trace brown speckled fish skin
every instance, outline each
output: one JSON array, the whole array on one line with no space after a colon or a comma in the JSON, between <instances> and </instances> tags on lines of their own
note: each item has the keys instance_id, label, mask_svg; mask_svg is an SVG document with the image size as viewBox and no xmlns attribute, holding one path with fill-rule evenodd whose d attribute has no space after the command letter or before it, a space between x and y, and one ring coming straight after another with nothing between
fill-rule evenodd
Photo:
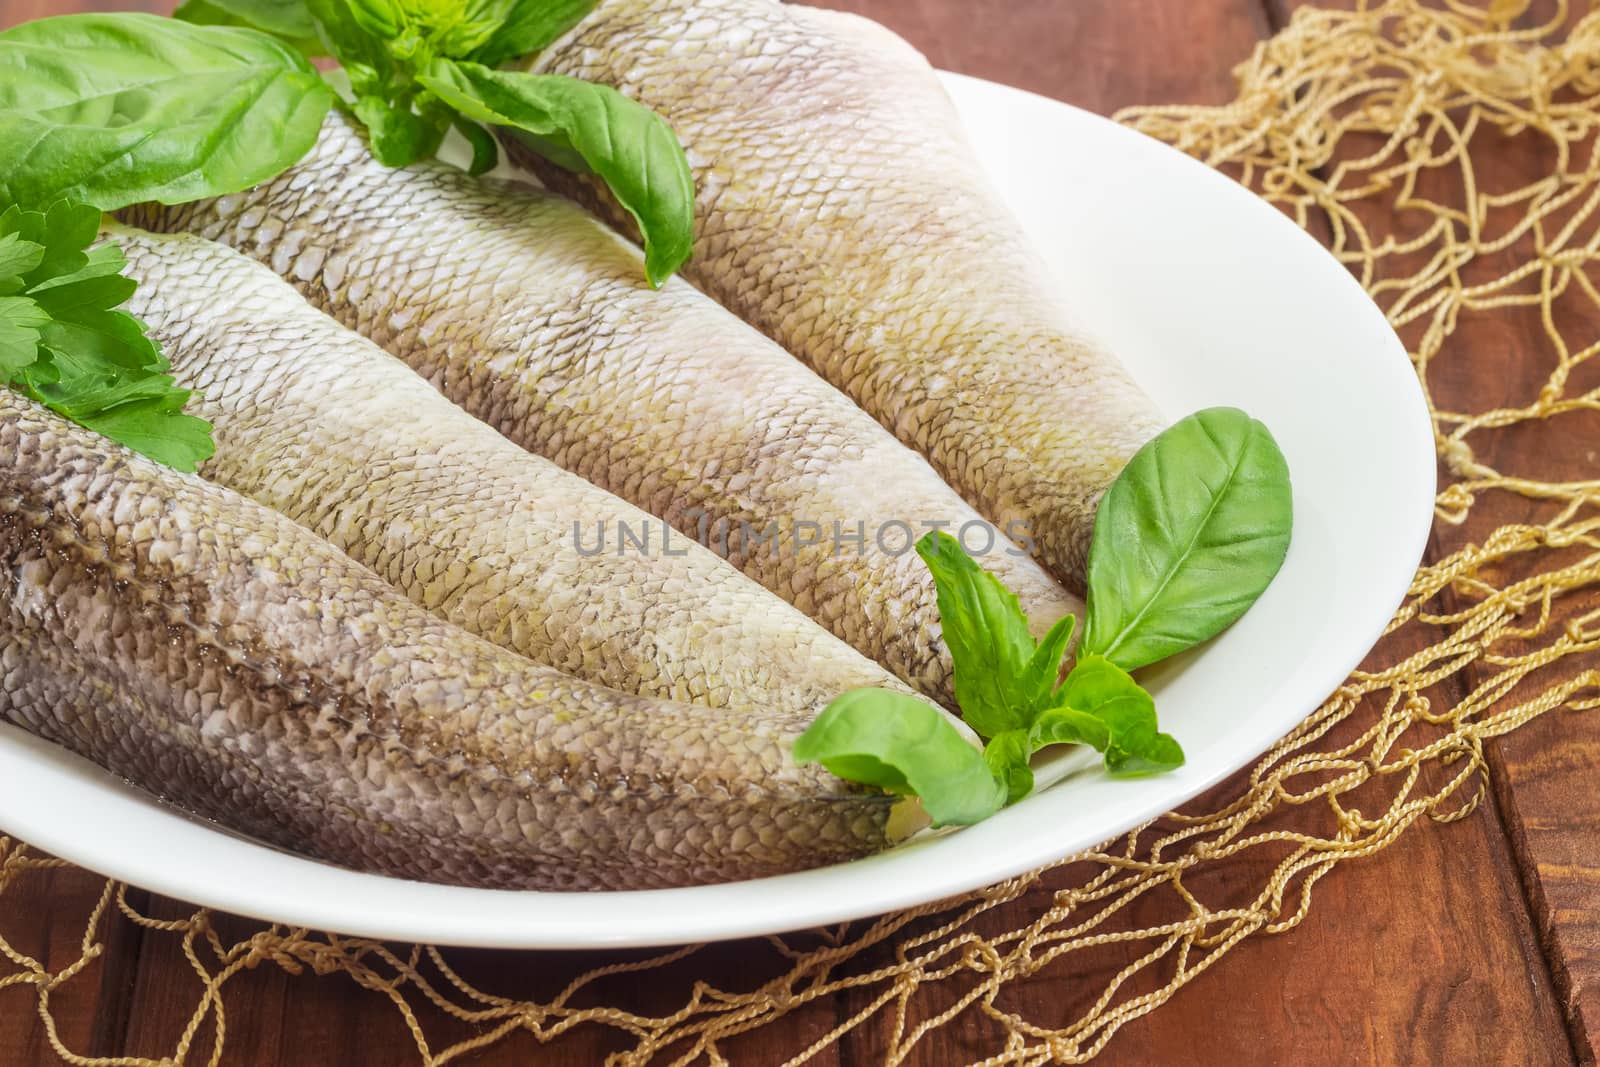
<instances>
[{"instance_id":1,"label":"brown speckled fish skin","mask_svg":"<svg viewBox=\"0 0 1600 1067\"><path fill-rule=\"evenodd\" d=\"M398 360L315 309L267 267L223 246L188 235L158 235L116 226L107 233L124 251L139 288L127 305L162 345L179 384L201 393L191 410L214 424L219 449L201 473L290 517L366 564L420 605L478 635L579 678L643 695L714 705L819 711L840 693L863 686L904 689L897 679L711 552L683 537L667 552L618 551L618 523L640 531L660 523L622 500L520 448L455 406ZM597 551L596 524L612 533L603 552Z\"/></svg>"},{"instance_id":2,"label":"brown speckled fish skin","mask_svg":"<svg viewBox=\"0 0 1600 1067\"><path fill-rule=\"evenodd\" d=\"M639 698L592 685L537 665L433 617L331 545L268 508L193 476L176 474L0 389L0 716L186 809L250 836L352 868L452 884L552 890L651 888L755 877L847 859L882 847L890 799L856 793L814 768L795 768L788 747L809 717L791 712L751 713Z\"/></svg>"},{"instance_id":3,"label":"brown speckled fish skin","mask_svg":"<svg viewBox=\"0 0 1600 1067\"><path fill-rule=\"evenodd\" d=\"M1161 429L1165 421L1116 360L1074 328L1041 260L982 172L948 97L924 58L889 30L856 16L767 0L602 0L594 12L531 65L539 72L568 74L611 85L662 113L683 140L697 176L697 239L686 277L808 363L923 455L971 502L998 524L1026 523L1038 558L1080 593L1097 500L1136 450ZM570 192L572 178L544 166L540 174ZM614 204L599 202L604 214L625 225Z\"/></svg>"},{"instance_id":4,"label":"brown speckled fish skin","mask_svg":"<svg viewBox=\"0 0 1600 1067\"><path fill-rule=\"evenodd\" d=\"M983 520L918 456L791 356L679 279L652 292L637 249L562 197L518 185L477 180L438 163L391 171L377 163L345 118L333 116L313 154L278 179L241 194L174 208L141 208L130 216L142 226L192 232L227 243L273 267L316 305L401 358L458 404L519 444L693 534L704 527L714 550L915 688L948 706L953 704L952 666L940 632L933 580L897 526L887 528L882 546L875 534L884 523L941 521L955 531ZM1081 605L1023 553L997 544L981 561L1012 588L1040 630ZM823 544L757 543L741 536L744 522L757 532L795 520L818 523ZM833 522L848 534L865 522L866 550L833 551ZM968 541L980 550L986 542L975 526Z\"/></svg>"}]
</instances>

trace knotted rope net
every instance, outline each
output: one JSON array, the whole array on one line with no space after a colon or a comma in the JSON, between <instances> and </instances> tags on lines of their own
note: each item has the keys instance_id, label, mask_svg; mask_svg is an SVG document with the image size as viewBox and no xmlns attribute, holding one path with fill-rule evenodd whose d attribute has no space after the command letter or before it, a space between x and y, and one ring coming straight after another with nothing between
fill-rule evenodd
<instances>
[{"instance_id":1,"label":"knotted rope net","mask_svg":"<svg viewBox=\"0 0 1600 1067\"><path fill-rule=\"evenodd\" d=\"M1470 6L1457 0L1390 0L1354 12L1305 9L1237 68L1238 98L1224 107L1135 108L1120 119L1230 172L1317 234L1362 281L1405 340L1428 395L1446 480L1438 497L1435 548L1374 656L1319 709L1233 783L1182 811L1055 866L966 897L871 921L738 946L738 968L716 946L549 965L557 980L535 1000L474 987L457 953L250 924L204 911L161 917L123 886L109 882L86 920L77 960L49 968L0 937L0 1005L16 1012L31 996L57 1054L72 1064L217 1064L228 1046L226 1003L239 975L261 967L347 978L391 1003L416 1041L418 1062L437 1066L524 1032L562 1062L718 1064L759 1039L763 1062L804 1063L870 1027L873 1053L892 1065L953 1023L986 1064L1080 1063L1094 1057L1123 1025L1158 1008L1245 939L1290 931L1309 913L1320 878L1400 841L1420 819L1450 822L1473 814L1486 788L1485 743L1547 712L1600 705L1600 610L1585 610L1600 582L1600 480L1569 480L1554 449L1551 470L1500 470L1490 463L1498 439L1600 410L1594 314L1600 221L1600 14L1572 22L1565 7L1535 26L1524 0ZM89 1058L63 1044L53 1008L75 983L95 982L96 961L120 926L174 941L194 972L192 1018L166 1040L165 1059ZM1460 382L1468 354L1451 339L1495 316L1529 316L1540 362L1525 393L1490 411ZM0 915L29 879L60 863L0 838ZM1047 1019L1020 1006L1013 992L1023 980L1074 976ZM746 984L721 989L702 979L715 971L749 975ZM308 974L289 989L316 996Z\"/></svg>"}]
</instances>

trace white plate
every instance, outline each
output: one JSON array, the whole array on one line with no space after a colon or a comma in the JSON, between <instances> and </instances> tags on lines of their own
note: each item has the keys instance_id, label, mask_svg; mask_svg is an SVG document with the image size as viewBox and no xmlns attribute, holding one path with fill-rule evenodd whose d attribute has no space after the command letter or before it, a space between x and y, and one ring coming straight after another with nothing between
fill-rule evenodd
<instances>
[{"instance_id":1,"label":"white plate","mask_svg":"<svg viewBox=\"0 0 1600 1067\"><path fill-rule=\"evenodd\" d=\"M175 814L91 766L10 727L0 727L0 827L43 850L158 893L246 915L356 935L474 946L562 948L659 945L777 932L861 917L973 890L1098 844L1181 804L1257 757L1339 686L1381 633L1413 575L1429 530L1436 475L1430 424L1407 356L1382 316L1347 272L1298 228L1246 191L1179 153L1094 115L1012 89L953 75L947 79L983 159L1057 271L1085 323L1112 344L1169 415L1218 404L1241 406L1266 422L1288 457L1295 485L1296 527L1287 565L1243 621L1203 649L1148 674L1165 727L1185 745L1189 763L1176 773L1139 781L1114 781L1077 753L1049 768L1062 781L978 826L845 865L755 882L639 893L567 894L493 892L429 885L349 872L266 848Z\"/></svg>"}]
</instances>

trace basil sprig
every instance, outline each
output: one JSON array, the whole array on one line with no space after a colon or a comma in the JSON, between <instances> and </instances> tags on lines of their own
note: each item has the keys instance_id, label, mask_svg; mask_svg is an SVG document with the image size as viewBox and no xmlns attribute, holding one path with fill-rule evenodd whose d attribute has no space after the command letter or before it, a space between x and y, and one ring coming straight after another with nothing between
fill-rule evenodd
<instances>
[{"instance_id":1,"label":"basil sprig","mask_svg":"<svg viewBox=\"0 0 1600 1067\"><path fill-rule=\"evenodd\" d=\"M858 689L836 699L794 746L797 762L820 762L837 776L919 798L935 825L971 824L1028 795L1035 782L1028 760L1048 744L1085 744L1100 752L1110 775L1129 778L1172 770L1185 762L1180 743L1160 730L1154 700L1128 672L1199 644L1236 620L1264 591L1286 558L1292 523L1292 491L1287 464L1266 427L1235 408L1201 410L1173 426L1137 452L1099 505L1088 568L1087 623L1074 667L1060 678L1075 619L1067 615L1037 642L1016 597L942 532L931 533L916 545L935 581L942 629L954 663L956 696L964 720L986 743L980 752L933 706L886 690Z\"/></svg>"},{"instance_id":2,"label":"basil sprig","mask_svg":"<svg viewBox=\"0 0 1600 1067\"><path fill-rule=\"evenodd\" d=\"M249 25L304 48L308 31L344 68L352 85L348 109L367 129L373 154L387 166L403 166L434 155L449 129L460 132L474 151L470 171L483 174L499 161L499 147L490 129L501 129L559 167L598 176L635 220L643 237L648 282L658 286L680 268L691 254L694 198L693 176L682 147L671 127L656 113L607 86L558 75L540 75L495 69L510 59L537 54L593 10L596 0L188 0L176 13L181 19Z\"/></svg>"},{"instance_id":3,"label":"basil sprig","mask_svg":"<svg viewBox=\"0 0 1600 1067\"><path fill-rule=\"evenodd\" d=\"M333 95L303 55L279 41L254 31L218 26L200 27L142 14L83 14L40 19L0 32L0 138L7 147L0 155L0 201L38 210L63 196L108 211L146 200L174 203L235 192L272 177L299 160L315 142Z\"/></svg>"}]
</instances>

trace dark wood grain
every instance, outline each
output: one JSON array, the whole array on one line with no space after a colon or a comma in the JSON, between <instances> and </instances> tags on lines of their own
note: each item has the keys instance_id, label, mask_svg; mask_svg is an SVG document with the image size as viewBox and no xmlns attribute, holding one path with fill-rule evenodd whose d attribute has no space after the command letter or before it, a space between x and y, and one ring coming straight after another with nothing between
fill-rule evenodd
<instances>
[{"instance_id":1,"label":"dark wood grain","mask_svg":"<svg viewBox=\"0 0 1600 1067\"><path fill-rule=\"evenodd\" d=\"M1226 102L1234 94L1230 70L1268 30L1268 15L1260 0L974 0L812 0L818 6L850 11L885 23L924 51L936 66L1033 91L1108 114L1125 106L1173 102L1212 104Z\"/></svg>"},{"instance_id":2,"label":"dark wood grain","mask_svg":"<svg viewBox=\"0 0 1600 1067\"><path fill-rule=\"evenodd\" d=\"M86 922L104 892L105 880L75 867L51 871L27 873L7 895L0 913L0 934L14 949L54 974L81 958ZM112 922L105 927L112 932L105 958L79 977L52 993L50 1004L61 1041L71 1050L113 1055L120 1043L137 962L137 938L126 928ZM33 1009L35 990L30 985L0 992L0 1065L21 1065L58 1062L49 1045L45 1028ZM12 974L21 970L8 962L0 963L0 974Z\"/></svg>"},{"instance_id":3,"label":"dark wood grain","mask_svg":"<svg viewBox=\"0 0 1600 1067\"><path fill-rule=\"evenodd\" d=\"M1572 1041L1583 1061L1592 1064L1600 1054L1600 786L1600 714L1561 712L1543 717L1489 747L1494 784L1513 852L1566 1012ZM1454 363L1440 384L1445 404L1492 389L1507 404L1525 404L1537 395L1556 359L1537 311L1514 309L1478 326L1477 334L1463 339L1469 358ZM1553 480L1592 481L1600 470L1600 412L1576 412L1545 423L1531 424L1473 441L1483 461L1498 469ZM1503 524L1548 521L1555 508L1511 494L1493 494L1481 499L1469 524L1453 532L1450 543L1466 543ZM1512 189L1543 177L1551 161L1513 152L1490 152L1480 164L1478 178L1484 189ZM1586 344L1600 334L1600 311L1587 302L1562 300L1561 313L1571 336ZM1554 608L1557 620L1571 622L1600 609L1600 593L1567 597ZM1540 25L1557 15L1557 0L1534 0L1520 20L1522 25ZM1573 376L1572 395L1600 386L1600 377L1592 364ZM1594 9L1591 0L1573 0L1567 8L1574 19ZM1565 668L1568 676L1600 666L1593 660ZM1497 260L1496 269L1508 269L1515 259L1515 249ZM1469 676L1475 684L1484 677L1477 669Z\"/></svg>"},{"instance_id":4,"label":"dark wood grain","mask_svg":"<svg viewBox=\"0 0 1600 1067\"><path fill-rule=\"evenodd\" d=\"M1573 720L1563 717L1532 726L1499 748L1500 801L1524 861L1540 873L1532 891L1519 879L1497 806L1454 826L1419 825L1399 845L1321 882L1311 916L1291 935L1249 941L1153 1016L1126 1026L1100 1062L1119 1064L1562 1063L1574 1058L1525 896L1534 899L1576 1015L1594 1012L1585 965L1600 965L1600 949L1578 952L1572 930L1600 916L1592 875L1600 816L1571 802L1598 753L1563 742ZM878 17L924 49L941 66L1020 86L1102 112L1137 103L1220 102L1232 95L1231 69L1284 12L1252 0L829 0L827 5ZM240 976L226 996L230 1063L316 1067L326 1064L415 1062L411 1038L386 999L341 977L290 977L269 963ZM198 991L173 937L124 937L61 1016L74 1048L134 1055L166 1053L186 1023ZM54 958L70 948L99 879L68 871L40 882L0 916L0 929ZM643 1010L674 1008L694 977L742 989L772 961L764 944L717 945L659 977L617 979L606 988ZM550 995L571 977L606 959L588 954L452 953L452 962L481 987L508 996ZM1128 961L1114 949L1016 986L1011 1005L1045 1026L1073 1018L1095 979ZM814 1003L775 1029L726 1044L735 1063L772 1064L800 1050L862 1005L854 999ZM471 1058L472 1064L593 1063L621 1045L598 1030L579 1043L563 1043L558 1060L525 1034ZM982 1019L970 1017L917 1049L914 1065L962 1064L996 1051L997 1031ZM0 1064L51 1064L26 1000L0 993ZM870 1064L882 1059L883 1031L870 1025L811 1063ZM0 0L4 24L81 7L108 8L113 4ZM1019 922L1043 905L1049 884L995 918ZM423 1023L447 1040L471 1031L429 1013ZM157 900L157 914L177 918L189 908ZM1486 359L1512 359L1484 338ZM225 933L249 928L224 918Z\"/></svg>"},{"instance_id":5,"label":"dark wood grain","mask_svg":"<svg viewBox=\"0 0 1600 1067\"><path fill-rule=\"evenodd\" d=\"M1551 713L1488 746L1492 782L1513 857L1564 1010L1576 1055L1592 1064L1600 1050L1600 789L1596 789L1596 768L1600 766L1600 714ZM1505 308L1489 316L1466 316L1449 342L1449 358L1439 364L1432 381L1439 404L1458 411L1524 405L1537 396L1556 360L1538 308ZM1471 440L1480 460L1497 469L1552 480L1594 480L1600 455L1600 412L1576 412L1552 421L1522 425ZM1557 506L1501 492L1482 496L1466 524L1439 527L1439 547L1447 552L1481 540L1486 533L1505 524L1549 521ZM1547 175L1554 159L1531 154L1526 143L1484 142L1475 150L1475 179L1481 191L1503 193ZM1515 22L1520 29L1547 25L1565 10L1570 24L1596 8L1592 0L1531 0ZM1600 335L1600 312L1586 301L1562 300L1559 310L1568 336L1582 346ZM1485 259L1468 283L1486 280L1527 260L1530 239ZM1571 596L1553 606L1556 619L1566 623L1600 608L1600 595ZM1568 392L1573 395L1600 385L1593 366L1578 371ZM1274 20L1281 23L1308 0L1271 0ZM1443 201L1457 193L1436 181L1424 181L1418 194ZM1562 668L1566 678L1597 664L1573 662ZM1354 7L1354 0L1319 0L1314 6ZM1486 678L1477 666L1464 679L1472 687ZM1559 216L1548 224L1552 233L1562 225Z\"/></svg>"}]
</instances>

